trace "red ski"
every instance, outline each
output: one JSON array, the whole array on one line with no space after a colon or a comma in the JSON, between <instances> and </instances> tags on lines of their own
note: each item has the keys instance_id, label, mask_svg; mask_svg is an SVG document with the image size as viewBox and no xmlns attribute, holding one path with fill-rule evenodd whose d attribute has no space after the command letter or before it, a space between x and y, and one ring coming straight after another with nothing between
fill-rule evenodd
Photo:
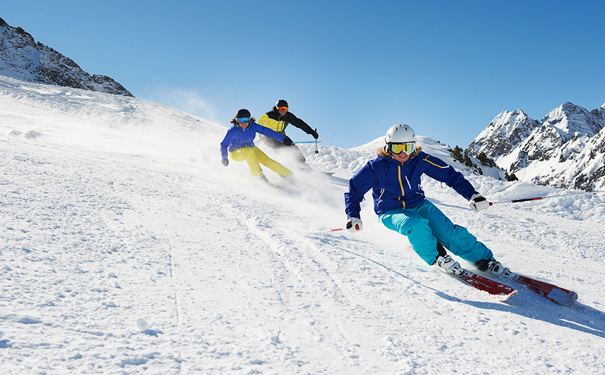
<instances>
[{"instance_id":1,"label":"red ski","mask_svg":"<svg viewBox=\"0 0 605 375\"><path fill-rule=\"evenodd\" d=\"M551 284L521 275L513 274L512 280L520 284L524 285L530 290L548 299L557 304L564 306L569 306L576 302L578 296L576 292Z\"/></svg>"},{"instance_id":2,"label":"red ski","mask_svg":"<svg viewBox=\"0 0 605 375\"><path fill-rule=\"evenodd\" d=\"M498 300L502 301L506 301L513 297L518 292L513 288L508 286L497 281L492 280L469 271L465 270L462 274L450 274L453 276L473 287L479 290L487 293Z\"/></svg>"}]
</instances>

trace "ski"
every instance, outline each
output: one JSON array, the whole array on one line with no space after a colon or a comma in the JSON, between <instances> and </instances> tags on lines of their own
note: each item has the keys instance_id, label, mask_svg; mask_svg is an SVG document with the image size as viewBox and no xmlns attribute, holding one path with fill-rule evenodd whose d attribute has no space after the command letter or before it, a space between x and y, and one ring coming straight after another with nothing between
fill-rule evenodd
<instances>
[{"instance_id":1,"label":"ski","mask_svg":"<svg viewBox=\"0 0 605 375\"><path fill-rule=\"evenodd\" d=\"M277 190L281 190L285 187L284 185L280 185L270 182L261 182L261 184L265 185Z\"/></svg>"},{"instance_id":2,"label":"ski","mask_svg":"<svg viewBox=\"0 0 605 375\"><path fill-rule=\"evenodd\" d=\"M282 190L285 186L283 185L279 185L272 182L266 181L253 181L254 184L260 187L268 187L280 191L278 190Z\"/></svg>"},{"instance_id":3,"label":"ski","mask_svg":"<svg viewBox=\"0 0 605 375\"><path fill-rule=\"evenodd\" d=\"M525 276L513 273L511 279L512 281L525 286L531 291L536 293L557 304L564 306L570 306L578 300L578 295L576 292L551 284Z\"/></svg>"},{"instance_id":4,"label":"ski","mask_svg":"<svg viewBox=\"0 0 605 375\"><path fill-rule=\"evenodd\" d=\"M489 279L480 275L474 273L470 271L465 270L460 274L449 274L452 276L457 278L463 282L479 290L487 293L499 301L506 301L513 297L518 292L513 288L494 280Z\"/></svg>"},{"instance_id":5,"label":"ski","mask_svg":"<svg viewBox=\"0 0 605 375\"><path fill-rule=\"evenodd\" d=\"M281 190L286 186L284 185L278 184L271 182L268 180L261 180L251 175L248 175L241 173L242 175L243 176L253 184L260 187L269 187L276 190Z\"/></svg>"}]
</instances>

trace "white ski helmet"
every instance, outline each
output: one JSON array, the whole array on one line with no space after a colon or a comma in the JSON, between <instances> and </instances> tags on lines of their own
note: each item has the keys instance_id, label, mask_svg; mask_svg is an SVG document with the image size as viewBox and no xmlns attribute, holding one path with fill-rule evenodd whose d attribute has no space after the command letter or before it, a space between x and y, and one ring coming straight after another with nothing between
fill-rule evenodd
<instances>
[{"instance_id":1,"label":"white ski helmet","mask_svg":"<svg viewBox=\"0 0 605 375\"><path fill-rule=\"evenodd\" d=\"M413 129L409 125L403 124L398 124L391 127L387 132L385 138L385 144L387 145L390 143L403 143L416 142L416 137Z\"/></svg>"}]
</instances>

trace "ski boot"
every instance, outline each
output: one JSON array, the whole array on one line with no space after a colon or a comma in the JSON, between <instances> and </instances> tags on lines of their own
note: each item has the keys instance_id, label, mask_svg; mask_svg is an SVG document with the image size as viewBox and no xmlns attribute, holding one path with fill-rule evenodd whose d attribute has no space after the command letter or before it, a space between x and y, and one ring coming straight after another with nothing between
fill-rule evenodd
<instances>
[{"instance_id":1,"label":"ski boot","mask_svg":"<svg viewBox=\"0 0 605 375\"><path fill-rule=\"evenodd\" d=\"M451 258L451 256L446 254L445 256L439 255L436 260L435 264L447 273L457 275L461 275L464 271L461 267L458 262Z\"/></svg>"},{"instance_id":2,"label":"ski boot","mask_svg":"<svg viewBox=\"0 0 605 375\"><path fill-rule=\"evenodd\" d=\"M474 263L479 271L488 272L495 276L507 278L511 278L512 276L510 269L506 268L499 262L494 259L489 260L483 259Z\"/></svg>"}]
</instances>

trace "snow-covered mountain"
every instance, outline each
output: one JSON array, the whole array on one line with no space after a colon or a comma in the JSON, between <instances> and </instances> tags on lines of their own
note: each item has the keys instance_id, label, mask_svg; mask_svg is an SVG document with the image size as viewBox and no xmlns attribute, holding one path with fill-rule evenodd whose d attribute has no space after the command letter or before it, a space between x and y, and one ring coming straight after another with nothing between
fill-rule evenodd
<instances>
[{"instance_id":1,"label":"snow-covered mountain","mask_svg":"<svg viewBox=\"0 0 605 375\"><path fill-rule=\"evenodd\" d=\"M120 84L111 78L104 75L91 75L80 68L74 61L40 42L36 42L32 36L20 27L11 27L0 17L0 75L11 77L25 81L69 87L102 92L132 97L133 95Z\"/></svg>"},{"instance_id":2,"label":"snow-covered mountain","mask_svg":"<svg viewBox=\"0 0 605 375\"><path fill-rule=\"evenodd\" d=\"M605 105L591 111L568 102L556 108L539 121L531 119L521 110L510 112L504 111L491 121L487 128L468 146L467 150L472 155L477 155L482 152L496 161L499 166L515 174L520 180L554 187L596 190L605 188Z\"/></svg>"},{"instance_id":3,"label":"snow-covered mountain","mask_svg":"<svg viewBox=\"0 0 605 375\"><path fill-rule=\"evenodd\" d=\"M0 76L0 373L5 374L367 374L600 374L605 368L605 260L602 255L605 226L605 196L580 192L570 196L558 189L521 182L501 181L464 172L473 185L493 203L536 195L551 198L529 203L498 204L477 215L455 191L429 178L422 181L428 197L458 225L462 225L492 249L500 261L516 271L575 290L581 298L568 309L520 288L517 296L503 304L424 264L404 237L379 225L369 195L363 205L364 230L356 235L330 230L345 225L344 198L348 179L373 155L382 142L378 140L347 150L332 146L303 145L302 149L313 169L335 171L335 177L309 175L305 180L311 187L268 191L250 182L247 163L220 164L219 144L228 128L165 106L122 96L25 82ZM451 162L446 146L420 136L424 150ZM290 167L289 161L258 144L271 156ZM267 176L277 182L279 178L268 170Z\"/></svg>"}]
</instances>

